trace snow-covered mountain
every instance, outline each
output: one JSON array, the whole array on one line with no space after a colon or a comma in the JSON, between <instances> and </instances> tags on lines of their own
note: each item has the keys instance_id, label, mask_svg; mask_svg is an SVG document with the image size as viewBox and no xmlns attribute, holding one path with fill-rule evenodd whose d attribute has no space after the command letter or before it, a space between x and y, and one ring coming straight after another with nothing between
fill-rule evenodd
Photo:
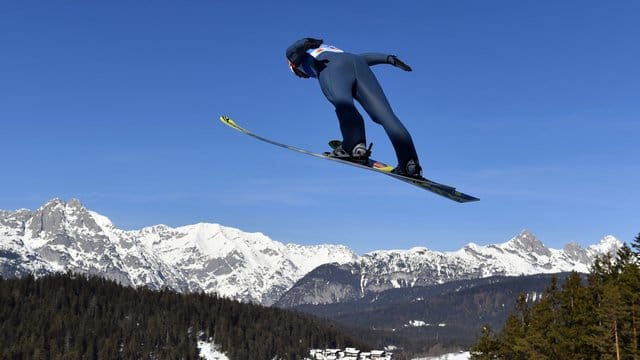
<instances>
[{"instance_id":1,"label":"snow-covered mountain","mask_svg":"<svg viewBox=\"0 0 640 360\"><path fill-rule=\"evenodd\" d=\"M442 252L432 251L426 248L414 248L407 251L397 250L372 252L362 258L361 265L363 272L362 287L374 290L411 286L421 286L468 278L486 277L496 275L510 276L565 272L569 271L588 272L590 266L597 255L608 252L613 253L622 246L622 242L611 236L604 237L598 245L593 245L585 249L574 243L566 245L563 250L549 249L528 230L523 230L519 235L504 243L496 245L480 246L472 243L455 252Z\"/></svg>"},{"instance_id":2,"label":"snow-covered mountain","mask_svg":"<svg viewBox=\"0 0 640 360\"><path fill-rule=\"evenodd\" d=\"M604 237L599 244L584 248L574 243L566 245L563 250L546 248L531 232L524 230L517 236L502 244L483 246L469 244L455 252L439 252L420 247L407 250L389 250L372 252L363 256L357 261L346 264L326 264L314 270L299 281L279 301L278 306L291 307L304 304L326 304L356 300L372 293L379 293L388 289L440 284L458 280L483 278L496 275L513 276L575 271L586 273L597 255L605 253L614 253L622 246L622 242L611 236Z\"/></svg>"},{"instance_id":3,"label":"snow-covered mountain","mask_svg":"<svg viewBox=\"0 0 640 360\"><path fill-rule=\"evenodd\" d=\"M166 287L180 291L196 291L213 292L236 299L270 305L281 299L284 306L331 303L359 298L367 294L394 288L432 285L456 280L480 278L492 276L549 273L572 271L586 272L597 254L615 251L623 244L612 236L606 237L598 244L585 249L576 244L569 244L562 250L547 249L531 232L525 231L504 244L481 246L470 244L455 252L438 252L423 248L375 251L360 257L343 245L302 246L275 241L260 233L249 233L216 224L203 223L174 228L160 225L129 231L119 229L106 217L87 209L77 200L66 201L55 199L35 210L0 211L0 275L6 277L22 276L28 274L40 275L56 271L80 272L104 276L126 285L160 288Z\"/></svg>"},{"instance_id":4,"label":"snow-covered mountain","mask_svg":"<svg viewBox=\"0 0 640 360\"><path fill-rule=\"evenodd\" d=\"M30 273L40 275L56 271L68 271L95 274L115 280L123 284L137 286L145 285L155 289L166 287L180 291L196 291L213 292L236 299L269 305L273 303L300 278L319 265L333 262L345 263L357 260L358 256L345 246L335 245L302 246L277 242L260 233L249 233L215 224L198 224L175 228L159 225L132 231L121 230L114 226L108 218L87 209L77 200L65 201L56 198L36 210L0 211L0 275L7 277L22 276Z\"/></svg>"}]
</instances>

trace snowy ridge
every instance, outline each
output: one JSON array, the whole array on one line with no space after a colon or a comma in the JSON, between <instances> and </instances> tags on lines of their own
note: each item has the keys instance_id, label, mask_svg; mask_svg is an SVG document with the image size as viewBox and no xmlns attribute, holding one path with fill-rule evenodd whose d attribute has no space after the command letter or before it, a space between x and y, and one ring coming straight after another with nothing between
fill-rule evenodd
<instances>
[{"instance_id":1,"label":"snowy ridge","mask_svg":"<svg viewBox=\"0 0 640 360\"><path fill-rule=\"evenodd\" d=\"M576 244L568 244L564 250L548 249L529 230L523 230L519 235L504 243L495 245L481 246L472 243L455 252L438 252L423 248L414 248L406 251L398 250L372 252L363 256L359 265L361 269L361 282L364 290L379 291L394 288L431 285L460 279L485 277L497 275L512 276L574 271L586 273L597 255L614 252L622 246L622 242L611 236L604 237L600 242L585 249Z\"/></svg>"},{"instance_id":2,"label":"snowy ridge","mask_svg":"<svg viewBox=\"0 0 640 360\"><path fill-rule=\"evenodd\" d=\"M20 276L31 273L44 274L55 271L70 271L101 275L127 285L161 288L167 287L179 291L196 291L213 292L227 297L269 305L274 302L296 281L317 266L331 262L344 263L358 260L357 255L343 245L302 246L277 242L260 233L249 233L216 224L197 224L175 228L159 225L132 231L117 229L108 218L83 207L78 200L65 201L55 198L34 212L26 210L0 212L0 275L7 277Z\"/></svg>"},{"instance_id":3,"label":"snowy ridge","mask_svg":"<svg viewBox=\"0 0 640 360\"><path fill-rule=\"evenodd\" d=\"M0 275L6 277L23 276L27 274L40 275L56 271L69 271L100 275L128 285L212 293L240 300L272 305L287 292L285 304L319 304L353 300L369 294L395 288L433 285L451 281L502 275L510 276L573 271L586 272L598 254L615 252L623 244L613 236L604 237L598 244L583 248L576 244L569 244L562 250L548 249L527 229L505 243L485 246L470 243L458 251L440 252L420 247L407 250L382 250L359 256L344 245L303 246L275 241L261 233L250 233L217 224L202 223L174 228L162 224L131 231L119 230L107 217L87 209L77 200L65 201L55 198L36 210L0 211Z\"/></svg>"},{"instance_id":4,"label":"snowy ridge","mask_svg":"<svg viewBox=\"0 0 640 360\"><path fill-rule=\"evenodd\" d=\"M587 273L596 256L606 253L615 253L623 244L613 236L606 236L598 244L583 248L576 244L568 244L562 251L545 247L529 230L525 230L505 243L493 245L481 246L471 243L456 251L440 252L418 247L407 250L390 250L376 251L363 255L360 260L348 264L334 265L329 264L314 270L299 281L279 300L278 306L291 307L306 304L316 305L355 301L368 295L382 292L390 289L443 284L453 281L483 278L494 276L513 276L558 273L574 271Z\"/></svg>"}]
</instances>

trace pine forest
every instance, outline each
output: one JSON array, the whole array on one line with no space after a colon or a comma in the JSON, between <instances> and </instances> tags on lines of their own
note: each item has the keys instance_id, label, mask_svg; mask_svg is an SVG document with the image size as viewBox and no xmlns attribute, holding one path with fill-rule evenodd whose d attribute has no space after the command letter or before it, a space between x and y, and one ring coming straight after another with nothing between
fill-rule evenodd
<instances>
[{"instance_id":1,"label":"pine forest","mask_svg":"<svg viewBox=\"0 0 640 360\"><path fill-rule=\"evenodd\" d=\"M488 326L484 327L477 342L472 349L471 358L476 360L493 359L613 359L617 360L630 359L640 359L639 339L640 330L640 234L638 234L631 246L625 245L618 251L616 256L602 256L595 262L586 278L576 273L571 274L561 285L556 279L552 280L541 300L529 305L526 295L520 295L515 307L501 331L496 333Z\"/></svg>"},{"instance_id":2,"label":"pine forest","mask_svg":"<svg viewBox=\"0 0 640 360\"><path fill-rule=\"evenodd\" d=\"M144 288L125 287L105 279L72 274L58 274L37 279L30 277L19 279L0 279L0 359L199 359L197 344L199 340L211 341L220 346L230 359L299 359L315 347L331 348L353 346L367 349L367 345L351 340L334 328L311 317L278 309L243 303L205 294L180 294L170 291L154 291Z\"/></svg>"}]
</instances>

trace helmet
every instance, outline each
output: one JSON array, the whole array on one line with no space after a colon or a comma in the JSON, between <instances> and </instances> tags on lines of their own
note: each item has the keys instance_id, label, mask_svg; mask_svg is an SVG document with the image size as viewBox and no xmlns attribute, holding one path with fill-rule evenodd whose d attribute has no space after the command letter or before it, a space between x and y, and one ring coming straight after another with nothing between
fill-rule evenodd
<instances>
[{"instance_id":1,"label":"helmet","mask_svg":"<svg viewBox=\"0 0 640 360\"><path fill-rule=\"evenodd\" d=\"M310 76L300 69L300 67L295 65L293 62L289 61L288 60L289 67L292 72L297 76L301 78L310 78Z\"/></svg>"},{"instance_id":2,"label":"helmet","mask_svg":"<svg viewBox=\"0 0 640 360\"><path fill-rule=\"evenodd\" d=\"M303 78L308 78L314 75L314 71L308 62L309 55L307 51L318 47L324 42L320 39L308 38L303 38L305 39L298 40L287 49L286 54L290 70L297 76Z\"/></svg>"}]
</instances>

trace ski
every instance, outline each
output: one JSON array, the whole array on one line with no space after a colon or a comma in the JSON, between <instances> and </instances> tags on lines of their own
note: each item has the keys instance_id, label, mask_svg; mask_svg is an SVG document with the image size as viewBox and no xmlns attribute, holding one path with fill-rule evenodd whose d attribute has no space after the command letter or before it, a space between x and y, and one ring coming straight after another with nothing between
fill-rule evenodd
<instances>
[{"instance_id":1,"label":"ski","mask_svg":"<svg viewBox=\"0 0 640 360\"><path fill-rule=\"evenodd\" d=\"M300 153L368 170L384 174L399 180L429 191L457 202L462 203L478 201L479 199L470 195L457 191L455 187L443 184L427 179L419 179L403 176L392 172L394 167L370 158L366 164L362 164L341 159L329 156L327 154L315 152L271 140L256 134L240 126L232 119L226 116L220 116L220 121L231 128L244 134L267 143ZM333 147L339 145L340 141L332 141L328 144Z\"/></svg>"}]
</instances>

